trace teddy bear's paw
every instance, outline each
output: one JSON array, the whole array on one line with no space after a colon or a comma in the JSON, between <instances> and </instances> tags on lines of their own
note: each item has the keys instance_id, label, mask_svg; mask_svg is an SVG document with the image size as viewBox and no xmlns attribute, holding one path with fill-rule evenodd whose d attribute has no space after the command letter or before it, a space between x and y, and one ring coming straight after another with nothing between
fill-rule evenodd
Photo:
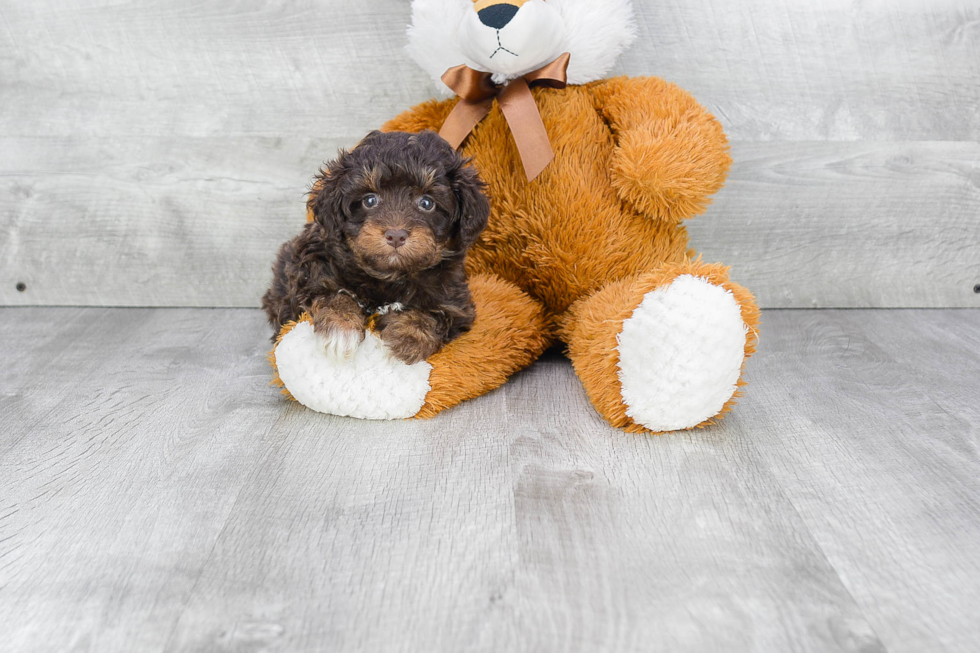
<instances>
[{"instance_id":1,"label":"teddy bear's paw","mask_svg":"<svg viewBox=\"0 0 980 653\"><path fill-rule=\"evenodd\" d=\"M618 338L618 374L627 415L642 426L658 432L688 429L697 426L719 414L736 391L744 357L747 333L738 302L730 291L693 275L681 275L666 286L647 293L641 303L624 323Z\"/></svg>"},{"instance_id":2,"label":"teddy bear's paw","mask_svg":"<svg viewBox=\"0 0 980 653\"><path fill-rule=\"evenodd\" d=\"M275 360L280 380L295 399L309 408L323 413L367 419L396 419L412 417L419 412L430 389L429 378L433 366L424 361L409 366L388 355L387 349L376 335L368 332L360 344L354 343L352 354L346 358L334 355L343 348L332 345L326 349L308 321L302 321L282 336L275 350Z\"/></svg>"}]
</instances>

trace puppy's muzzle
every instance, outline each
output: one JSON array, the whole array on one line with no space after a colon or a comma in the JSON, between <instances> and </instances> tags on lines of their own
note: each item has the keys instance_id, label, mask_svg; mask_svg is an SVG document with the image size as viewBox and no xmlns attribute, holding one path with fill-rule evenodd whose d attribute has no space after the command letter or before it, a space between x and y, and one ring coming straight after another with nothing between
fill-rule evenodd
<instances>
[{"instance_id":1,"label":"puppy's muzzle","mask_svg":"<svg viewBox=\"0 0 980 653\"><path fill-rule=\"evenodd\" d=\"M403 229L387 229L384 233L386 243L390 246L396 249L404 245L408 239L409 233Z\"/></svg>"}]
</instances>

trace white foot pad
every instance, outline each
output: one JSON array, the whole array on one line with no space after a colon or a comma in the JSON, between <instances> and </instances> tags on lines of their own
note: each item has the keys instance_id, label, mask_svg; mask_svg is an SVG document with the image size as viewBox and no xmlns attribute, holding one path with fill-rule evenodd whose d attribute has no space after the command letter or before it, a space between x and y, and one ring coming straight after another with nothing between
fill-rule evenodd
<instances>
[{"instance_id":1,"label":"white foot pad","mask_svg":"<svg viewBox=\"0 0 980 653\"><path fill-rule=\"evenodd\" d=\"M368 333L350 360L339 360L328 356L320 345L310 323L304 321L298 324L282 338L275 351L278 373L286 388L297 401L315 411L364 419L399 419L412 417L420 410L430 388L429 379L432 366L424 361L410 366L390 356L382 341L374 334Z\"/></svg>"},{"instance_id":2,"label":"white foot pad","mask_svg":"<svg viewBox=\"0 0 980 653\"><path fill-rule=\"evenodd\" d=\"M618 337L619 375L627 415L640 424L654 431L670 431L691 428L718 414L736 390L744 357L747 329L741 317L740 308L731 292L691 275L681 275L669 285L646 294L641 303L623 324L623 329Z\"/></svg>"}]
</instances>

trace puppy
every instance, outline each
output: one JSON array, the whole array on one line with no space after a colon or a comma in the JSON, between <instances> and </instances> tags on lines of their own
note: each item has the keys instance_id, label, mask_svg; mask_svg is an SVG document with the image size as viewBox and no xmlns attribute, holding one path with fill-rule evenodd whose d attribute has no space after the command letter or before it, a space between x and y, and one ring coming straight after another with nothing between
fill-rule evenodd
<instances>
[{"instance_id":1,"label":"puppy","mask_svg":"<svg viewBox=\"0 0 980 653\"><path fill-rule=\"evenodd\" d=\"M261 301L276 334L282 325L308 312L324 350L337 359L350 359L365 336L369 318L375 316L374 327L393 355L409 365L426 359L470 328L476 316L464 267L465 253L487 224L490 208L477 172L434 131L416 134L374 132L349 152L344 151L315 178L308 203L314 218L297 237L283 244L273 267L273 282Z\"/></svg>"}]
</instances>

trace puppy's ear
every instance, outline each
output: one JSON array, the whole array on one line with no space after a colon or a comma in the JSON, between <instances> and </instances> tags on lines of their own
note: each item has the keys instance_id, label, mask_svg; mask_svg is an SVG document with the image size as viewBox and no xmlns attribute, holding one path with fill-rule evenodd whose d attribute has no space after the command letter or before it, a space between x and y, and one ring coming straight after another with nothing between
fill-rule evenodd
<instances>
[{"instance_id":1,"label":"puppy's ear","mask_svg":"<svg viewBox=\"0 0 980 653\"><path fill-rule=\"evenodd\" d=\"M349 217L350 208L347 196L348 175L351 169L350 162L351 154L342 149L337 159L328 163L325 168L321 169L315 178L309 194L307 206L315 221L335 237L340 238L342 225Z\"/></svg>"},{"instance_id":2,"label":"puppy's ear","mask_svg":"<svg viewBox=\"0 0 980 653\"><path fill-rule=\"evenodd\" d=\"M370 145L380 137L384 134L379 130L375 130L368 133L358 144L355 148L360 147L366 145Z\"/></svg>"},{"instance_id":3,"label":"puppy's ear","mask_svg":"<svg viewBox=\"0 0 980 653\"><path fill-rule=\"evenodd\" d=\"M459 249L464 250L473 244L487 225L490 212L490 204L484 192L485 185L474 168L470 165L468 160L460 159L459 165L455 166L450 172L449 177L456 201L456 212L455 219L458 231Z\"/></svg>"}]
</instances>

